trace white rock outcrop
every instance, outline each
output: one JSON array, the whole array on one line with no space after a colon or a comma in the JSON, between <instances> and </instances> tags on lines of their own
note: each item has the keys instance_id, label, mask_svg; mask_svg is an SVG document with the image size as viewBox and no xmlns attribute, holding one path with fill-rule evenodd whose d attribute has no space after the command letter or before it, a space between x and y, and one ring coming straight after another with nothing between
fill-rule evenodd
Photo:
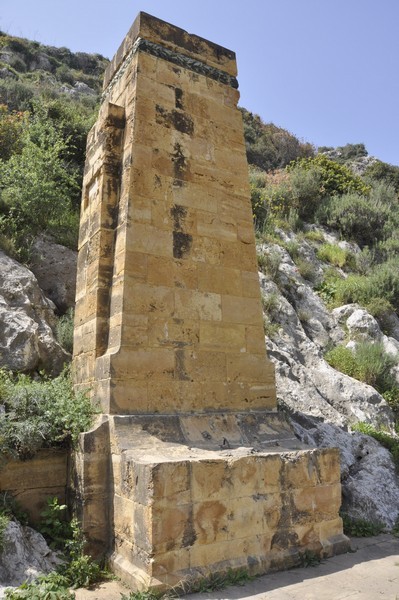
<instances>
[{"instance_id":1,"label":"white rock outcrop","mask_svg":"<svg viewBox=\"0 0 399 600\"><path fill-rule=\"evenodd\" d=\"M398 358L399 343L396 334L397 315L392 314L392 337L385 336L375 319L359 305L351 304L329 311L312 286L321 280L323 271L328 265L322 264L308 242L300 239L293 233L279 232L287 249L294 244L296 254L309 263L308 271L313 272L313 282L303 278L287 250L278 244L263 246L258 249L264 256L265 271L269 270L269 275L259 274L262 292L268 312L265 316L272 324L272 334L266 339L268 354L275 365L277 392L280 407L288 412L297 435L303 442L322 447L339 447L341 454L343 497L343 509L349 516L382 523L391 529L399 515L399 480L391 453L370 436L351 431L351 425L364 421L376 427L382 426L394 433L395 419L391 409L377 390L332 368L324 358L325 351L341 343L351 348L361 341L382 343L385 351ZM333 234L320 229L327 243L338 243ZM391 370L399 382L399 364Z\"/></svg>"},{"instance_id":2,"label":"white rock outcrop","mask_svg":"<svg viewBox=\"0 0 399 600\"><path fill-rule=\"evenodd\" d=\"M42 535L30 527L24 526L15 521L10 521L4 533L4 540L2 552L0 554L0 599L6 587L17 587L26 581L31 582L40 574L45 574L55 570L61 561L58 557L48 546Z\"/></svg>"},{"instance_id":3,"label":"white rock outcrop","mask_svg":"<svg viewBox=\"0 0 399 600\"><path fill-rule=\"evenodd\" d=\"M55 325L54 305L42 292L35 277L31 271L0 251L0 367L5 367L15 371L29 372L38 369L43 369L52 374L59 374L64 364L71 357L62 348L55 338L53 329Z\"/></svg>"},{"instance_id":4,"label":"white rock outcrop","mask_svg":"<svg viewBox=\"0 0 399 600\"><path fill-rule=\"evenodd\" d=\"M50 300L52 300L60 313L65 313L68 308L74 307L75 301L76 281L77 259L77 252L66 247L56 243L48 237L44 236L40 236L35 242L32 251L32 257L30 268L37 280L41 289Z\"/></svg>"}]
</instances>

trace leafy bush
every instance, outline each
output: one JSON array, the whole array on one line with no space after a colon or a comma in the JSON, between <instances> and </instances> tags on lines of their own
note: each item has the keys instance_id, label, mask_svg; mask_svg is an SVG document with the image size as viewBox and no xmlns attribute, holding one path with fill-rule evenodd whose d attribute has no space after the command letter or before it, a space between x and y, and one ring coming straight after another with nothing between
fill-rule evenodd
<instances>
[{"instance_id":1,"label":"leafy bush","mask_svg":"<svg viewBox=\"0 0 399 600\"><path fill-rule=\"evenodd\" d=\"M300 142L297 138L287 131L278 127L271 123L267 124L263 123L260 117L242 108L241 109L244 125L244 134L246 146L248 162L263 170L268 171L284 167L292 161L300 157L314 156L314 149L312 145Z\"/></svg>"},{"instance_id":2,"label":"leafy bush","mask_svg":"<svg viewBox=\"0 0 399 600\"><path fill-rule=\"evenodd\" d=\"M390 222L392 210L389 206L372 196L369 197L351 192L340 195L335 195L325 200L317 213L317 217L319 221L327 225L338 229L344 238L356 241L361 247L366 246L371 246L379 240L383 240L386 233L386 228Z\"/></svg>"},{"instance_id":3,"label":"leafy bush","mask_svg":"<svg viewBox=\"0 0 399 600\"><path fill-rule=\"evenodd\" d=\"M65 545L65 541L71 538L73 533L71 523L66 520L66 512L67 506L63 504L60 505L57 497L49 497L47 500L46 506L40 513L41 520L40 518L39 530L49 543L51 548L58 549L63 549Z\"/></svg>"},{"instance_id":4,"label":"leafy bush","mask_svg":"<svg viewBox=\"0 0 399 600\"><path fill-rule=\"evenodd\" d=\"M378 160L372 164L368 166L365 172L365 177L369 180L374 180L381 181L389 185L393 186L396 191L399 191L399 167Z\"/></svg>"},{"instance_id":5,"label":"leafy bush","mask_svg":"<svg viewBox=\"0 0 399 600\"><path fill-rule=\"evenodd\" d=\"M0 195L2 211L0 222L0 231L12 239L21 254L25 254L36 235L44 231L53 232L63 228L72 210L71 199L78 189L77 172L70 168L67 161L68 151L68 144L50 123L35 117L24 130L22 151L18 154L13 154L7 162L0 162Z\"/></svg>"},{"instance_id":6,"label":"leafy bush","mask_svg":"<svg viewBox=\"0 0 399 600\"><path fill-rule=\"evenodd\" d=\"M263 230L265 223L274 221L278 218L288 217L291 208L293 208L292 193L288 174L284 172L280 172L273 174L266 173L252 167L250 170L250 186L252 207L257 230Z\"/></svg>"},{"instance_id":7,"label":"leafy bush","mask_svg":"<svg viewBox=\"0 0 399 600\"><path fill-rule=\"evenodd\" d=\"M288 170L292 172L298 169L314 173L314 177L319 180L320 184L319 192L324 196L338 195L348 193L355 193L367 195L370 189L361 178L353 174L352 171L343 165L341 165L321 154L319 154L314 157L299 159L288 166Z\"/></svg>"},{"instance_id":8,"label":"leafy bush","mask_svg":"<svg viewBox=\"0 0 399 600\"><path fill-rule=\"evenodd\" d=\"M6 600L74 600L76 595L68 590L68 580L64 577L55 572L48 575L40 575L36 581L29 583L25 583L15 589L10 588L5 591L5 596Z\"/></svg>"},{"instance_id":9,"label":"leafy bush","mask_svg":"<svg viewBox=\"0 0 399 600\"><path fill-rule=\"evenodd\" d=\"M89 428L92 422L95 410L88 399L84 394L74 394L72 387L69 371L65 370L60 376L52 380L45 376L38 380L32 380L26 375L14 376L3 369L0 373L0 400L4 408L4 412L0 413L0 452L4 454L12 453L23 459L32 457L40 448L64 445L71 443L76 443L79 433Z\"/></svg>"},{"instance_id":10,"label":"leafy bush","mask_svg":"<svg viewBox=\"0 0 399 600\"><path fill-rule=\"evenodd\" d=\"M24 122L26 115L21 112L9 111L6 105L0 105L0 160L8 160L12 154L18 154L22 149L23 144L21 139L23 132Z\"/></svg>"},{"instance_id":11,"label":"leafy bush","mask_svg":"<svg viewBox=\"0 0 399 600\"><path fill-rule=\"evenodd\" d=\"M334 301L336 305L340 305L350 303L358 303L364 306L370 305L377 299L383 298L392 305L395 310L399 311L399 259L396 258L374 267L369 276L351 274L345 279L334 279Z\"/></svg>"}]
</instances>

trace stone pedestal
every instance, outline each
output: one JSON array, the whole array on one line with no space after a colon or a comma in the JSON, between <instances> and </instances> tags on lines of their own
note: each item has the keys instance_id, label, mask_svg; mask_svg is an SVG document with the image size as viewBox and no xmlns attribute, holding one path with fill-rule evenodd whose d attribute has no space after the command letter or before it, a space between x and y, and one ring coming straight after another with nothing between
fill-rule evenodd
<instances>
[{"instance_id":1,"label":"stone pedestal","mask_svg":"<svg viewBox=\"0 0 399 600\"><path fill-rule=\"evenodd\" d=\"M246 158L233 52L141 12L106 72L102 105L97 122L89 136L84 182L79 249L74 350L75 382L77 389L88 389L102 408L103 420L100 427L82 436L82 451L76 462L82 497L84 526L94 550L110 549L115 570L133 585L170 585L180 579L232 567L245 567L255 573L291 563L304 547L327 553L342 547L342 525L339 517L339 471L336 451L301 450L276 410L274 371L266 356Z\"/></svg>"}]
</instances>

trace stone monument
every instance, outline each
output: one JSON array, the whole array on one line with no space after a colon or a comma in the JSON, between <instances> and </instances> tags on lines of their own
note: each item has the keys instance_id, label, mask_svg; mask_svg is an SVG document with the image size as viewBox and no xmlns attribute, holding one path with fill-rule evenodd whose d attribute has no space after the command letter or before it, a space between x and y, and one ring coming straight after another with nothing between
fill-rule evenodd
<instances>
[{"instance_id":1,"label":"stone monument","mask_svg":"<svg viewBox=\"0 0 399 600\"><path fill-rule=\"evenodd\" d=\"M246 568L251 574L294 565L307 548L325 556L347 548L338 512L340 505L339 451L310 449L301 446L283 417L277 412L273 368L266 356L243 128L238 103L235 53L141 12L106 71L100 115L88 138L80 230L74 350L75 388L88 389L103 412L95 428L81 436L81 447L76 456L76 485L83 527L94 555L108 552L113 570L132 586L164 586L232 568Z\"/></svg>"}]
</instances>

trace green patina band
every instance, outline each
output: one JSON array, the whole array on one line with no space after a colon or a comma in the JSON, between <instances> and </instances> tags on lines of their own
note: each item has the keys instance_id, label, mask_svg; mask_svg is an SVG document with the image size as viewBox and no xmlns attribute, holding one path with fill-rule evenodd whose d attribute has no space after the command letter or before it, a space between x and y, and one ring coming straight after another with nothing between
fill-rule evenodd
<instances>
[{"instance_id":1,"label":"green patina band","mask_svg":"<svg viewBox=\"0 0 399 600\"><path fill-rule=\"evenodd\" d=\"M116 83L123 75L134 56L139 50L168 61L183 68L188 69L195 73L208 77L223 84L228 85L238 90L238 82L236 78L223 71L210 66L200 61L168 49L160 45L142 38L138 38L118 70L103 93L102 100L106 99L109 94Z\"/></svg>"}]
</instances>

